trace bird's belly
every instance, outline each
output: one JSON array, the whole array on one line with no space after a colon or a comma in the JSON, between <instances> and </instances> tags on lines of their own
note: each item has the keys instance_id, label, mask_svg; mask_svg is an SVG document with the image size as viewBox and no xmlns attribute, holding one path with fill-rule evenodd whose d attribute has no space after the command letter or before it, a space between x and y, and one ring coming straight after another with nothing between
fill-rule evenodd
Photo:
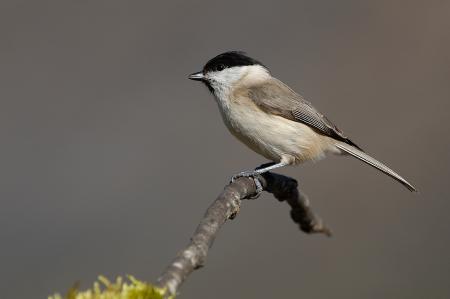
<instances>
[{"instance_id":1,"label":"bird's belly","mask_svg":"<svg viewBox=\"0 0 450 299\"><path fill-rule=\"evenodd\" d=\"M222 114L224 121L231 133L250 148L256 152L271 160L278 162L283 160L289 164L298 164L310 160L316 160L321 158L330 146L331 140L327 137L319 134L309 127L301 123L289 120L280 116L269 114L254 106L234 104L227 110L223 110Z\"/></svg>"}]
</instances>

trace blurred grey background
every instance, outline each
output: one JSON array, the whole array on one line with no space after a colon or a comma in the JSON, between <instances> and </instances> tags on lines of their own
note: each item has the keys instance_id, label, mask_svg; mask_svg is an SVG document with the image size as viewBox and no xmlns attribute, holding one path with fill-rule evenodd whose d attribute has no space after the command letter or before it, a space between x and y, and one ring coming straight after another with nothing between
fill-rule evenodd
<instances>
[{"instance_id":1,"label":"blurred grey background","mask_svg":"<svg viewBox=\"0 0 450 299\"><path fill-rule=\"evenodd\" d=\"M233 138L222 123L216 104L203 85L187 80L187 74L199 70L208 59L225 50L241 49L265 63L275 75L307 98L362 147L413 182L421 192L413 195L393 180L351 158L335 157L296 168L286 168L279 171L297 178L318 212L336 233L333 238L301 234L289 217L287 206L266 195L255 201L244 202L239 217L225 225L212 249L205 268L193 274L182 289L182 298L450 298L450 283L449 115L450 103L450 1L442 1L186 1L40 1L2 0L0 4L0 286L3 298L43 298L56 291L63 292L79 279L85 289L101 273L111 278L130 273L144 280L153 281L189 238L205 210L233 174L267 162Z\"/></svg>"}]
</instances>

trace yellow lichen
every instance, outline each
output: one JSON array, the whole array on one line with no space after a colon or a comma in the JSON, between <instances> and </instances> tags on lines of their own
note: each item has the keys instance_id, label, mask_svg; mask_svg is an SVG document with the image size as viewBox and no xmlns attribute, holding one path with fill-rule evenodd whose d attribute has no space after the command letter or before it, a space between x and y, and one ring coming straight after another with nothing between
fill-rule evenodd
<instances>
[{"instance_id":1,"label":"yellow lichen","mask_svg":"<svg viewBox=\"0 0 450 299\"><path fill-rule=\"evenodd\" d=\"M48 297L48 299L162 299L166 298L170 299L174 299L174 296L167 297L167 293L166 289L162 289L136 279L132 276L128 276L128 281L124 281L121 277L117 277L115 282L110 282L105 276L99 276L98 281L94 282L92 288L84 291L79 291L78 287L74 287L69 290L65 296L61 296L59 293Z\"/></svg>"}]
</instances>

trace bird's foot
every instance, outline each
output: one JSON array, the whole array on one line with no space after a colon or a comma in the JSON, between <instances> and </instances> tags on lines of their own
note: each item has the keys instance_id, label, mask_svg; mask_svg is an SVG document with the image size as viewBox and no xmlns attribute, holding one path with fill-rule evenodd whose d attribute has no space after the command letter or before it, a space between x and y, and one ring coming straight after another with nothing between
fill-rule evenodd
<instances>
[{"instance_id":1,"label":"bird's foot","mask_svg":"<svg viewBox=\"0 0 450 299\"><path fill-rule=\"evenodd\" d=\"M254 182L256 187L256 191L255 194L248 198L250 199L254 199L258 198L261 194L263 190L262 184L261 183L259 179L260 175L261 174L257 171L244 171L242 172L241 172L232 176L231 181L232 183L237 179L241 177L245 177L252 178Z\"/></svg>"}]
</instances>

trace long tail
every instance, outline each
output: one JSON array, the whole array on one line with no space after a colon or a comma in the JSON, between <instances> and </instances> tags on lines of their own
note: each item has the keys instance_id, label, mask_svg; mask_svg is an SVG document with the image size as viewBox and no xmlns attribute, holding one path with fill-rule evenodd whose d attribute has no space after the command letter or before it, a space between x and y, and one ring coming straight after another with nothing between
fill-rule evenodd
<instances>
[{"instance_id":1,"label":"long tail","mask_svg":"<svg viewBox=\"0 0 450 299\"><path fill-rule=\"evenodd\" d=\"M388 167L382 163L371 157L362 151L350 145L343 142L338 142L334 145L344 152L349 154L356 158L381 171L396 180L402 184L412 192L417 191L415 187L398 174Z\"/></svg>"}]
</instances>

